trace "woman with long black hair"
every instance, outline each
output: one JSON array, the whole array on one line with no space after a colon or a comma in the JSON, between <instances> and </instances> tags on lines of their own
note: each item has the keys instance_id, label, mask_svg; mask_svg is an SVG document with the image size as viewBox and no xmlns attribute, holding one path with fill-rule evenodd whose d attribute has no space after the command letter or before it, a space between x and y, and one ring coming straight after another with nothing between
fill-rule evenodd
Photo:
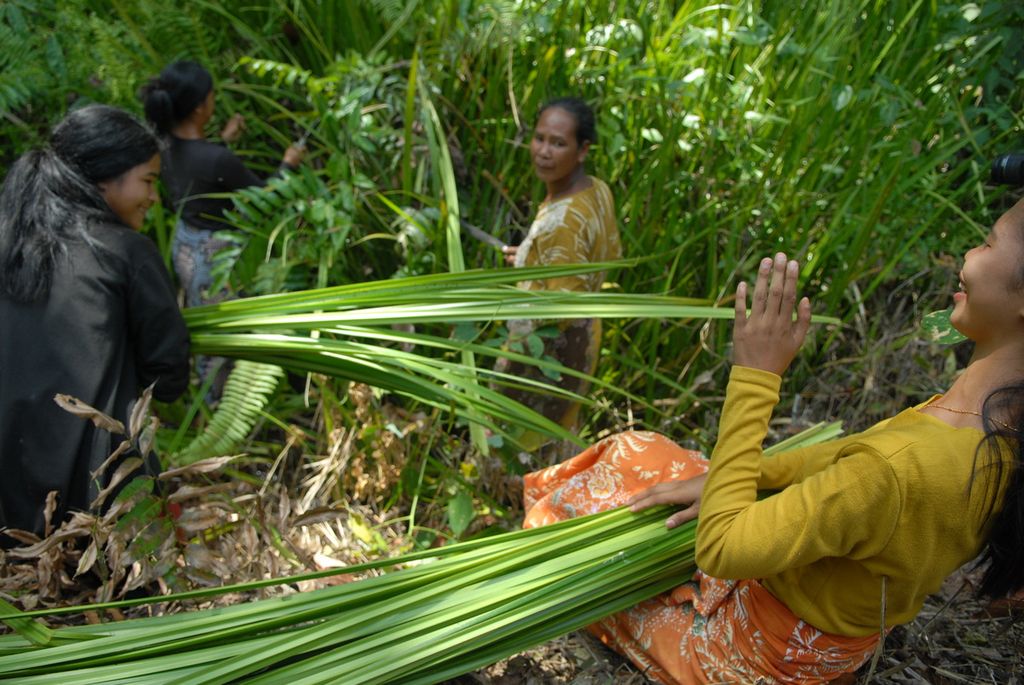
<instances>
[{"instance_id":1,"label":"woman with long black hair","mask_svg":"<svg viewBox=\"0 0 1024 685\"><path fill-rule=\"evenodd\" d=\"M146 116L166 143L162 179L175 208L180 214L172 247L175 270L185 291L185 305L196 306L218 298L208 290L213 281L211 273L213 255L227 244L214 237L214 232L230 228L223 214L233 203L224 194L244 188L263 185L264 181L244 165L240 159L226 147L207 140L206 130L215 110L215 97L212 76L203 66L193 61L178 61L169 65L143 87L141 94ZM281 164L282 169L295 169L305 154L303 148L293 145L286 149ZM236 113L221 132L222 140L231 141L242 131L242 117Z\"/></svg>"},{"instance_id":2,"label":"woman with long black hair","mask_svg":"<svg viewBox=\"0 0 1024 685\"><path fill-rule=\"evenodd\" d=\"M106 478L95 473L122 440L55 405L55 394L69 395L127 424L130 410L141 389L155 383L154 398L169 401L181 394L188 382L189 339L166 268L154 243L138 233L149 207L157 200L155 184L160 168L159 142L152 132L127 112L97 104L72 112L53 130L48 147L23 154L12 166L0 190L0 498L0 526L44 533L44 507L49 492L58 492L56 521L70 509L87 509Z\"/></svg>"}]
</instances>

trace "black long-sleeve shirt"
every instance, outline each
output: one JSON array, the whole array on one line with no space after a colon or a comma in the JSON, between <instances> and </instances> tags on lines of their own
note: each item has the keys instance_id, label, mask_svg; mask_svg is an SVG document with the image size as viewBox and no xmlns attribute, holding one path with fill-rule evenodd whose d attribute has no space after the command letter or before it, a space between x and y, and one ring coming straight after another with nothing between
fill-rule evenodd
<instances>
[{"instance_id":1,"label":"black long-sleeve shirt","mask_svg":"<svg viewBox=\"0 0 1024 685\"><path fill-rule=\"evenodd\" d=\"M162 179L176 210L181 212L181 219L191 227L209 230L223 230L230 227L224 222L224 211L232 207L231 199L214 197L208 195L235 191L241 188L264 185L264 180L247 168L238 157L227 148L204 139L182 139L170 135L167 148L163 156Z\"/></svg>"},{"instance_id":2,"label":"black long-sleeve shirt","mask_svg":"<svg viewBox=\"0 0 1024 685\"><path fill-rule=\"evenodd\" d=\"M166 269L153 241L122 225L94 225L90 230L95 246L78 241L67 244L68 255L57 263L49 296L40 302L20 303L0 295L0 525L41 532L46 494L53 489L60 493L59 517L69 508L86 509L98 490L89 474L101 465L123 438L97 428L89 421L69 414L54 403L54 395L60 393L72 396L127 424L130 408L141 389L156 381L154 397L170 401L181 394L189 381L189 337Z\"/></svg>"}]
</instances>

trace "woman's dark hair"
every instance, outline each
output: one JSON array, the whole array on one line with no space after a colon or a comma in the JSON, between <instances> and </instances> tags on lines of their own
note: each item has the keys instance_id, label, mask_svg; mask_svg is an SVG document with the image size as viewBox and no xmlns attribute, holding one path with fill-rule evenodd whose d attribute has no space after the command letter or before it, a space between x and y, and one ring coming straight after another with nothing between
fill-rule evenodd
<instances>
[{"instance_id":1,"label":"woman's dark hair","mask_svg":"<svg viewBox=\"0 0 1024 685\"><path fill-rule=\"evenodd\" d=\"M202 103L213 88L213 80L211 74L201 65L193 61L177 61L164 68L160 75L151 79L140 91L146 116L161 135L167 135L174 126L185 119Z\"/></svg>"},{"instance_id":2,"label":"woman's dark hair","mask_svg":"<svg viewBox=\"0 0 1024 685\"><path fill-rule=\"evenodd\" d=\"M984 501L989 502L984 521L988 528L986 542L978 563L985 567L978 593L992 597L1001 597L1024 586L1024 381L1019 380L990 393L983 403L982 413L985 435L975 454L971 489L975 487L980 476L984 476ZM1005 215L1020 240L1024 240L1024 200L1017 202ZM1017 288L1024 292L1024 268L1018 274ZM1001 484L1003 488L1001 505L996 510Z\"/></svg>"},{"instance_id":3,"label":"woman's dark hair","mask_svg":"<svg viewBox=\"0 0 1024 685\"><path fill-rule=\"evenodd\" d=\"M1017 383L997 389L986 398L982 408L985 435L975 453L975 470L970 487L975 487L980 476L984 476L984 499L989 503L985 519L989 532L978 564L985 567L978 592L982 595L999 598L1024 586L1024 383ZM1001 506L996 510L1001 485L1005 480Z\"/></svg>"},{"instance_id":4,"label":"woman's dark hair","mask_svg":"<svg viewBox=\"0 0 1024 685\"><path fill-rule=\"evenodd\" d=\"M21 302L38 301L48 295L56 262L66 251L66 242L77 239L89 242L88 228L92 222L120 222L105 200L97 185L115 179L131 169L146 162L159 152L159 142L151 130L130 114L114 107L93 105L72 112L54 128L48 148L26 152L12 166L0 190L0 294Z\"/></svg>"},{"instance_id":5,"label":"woman's dark hair","mask_svg":"<svg viewBox=\"0 0 1024 685\"><path fill-rule=\"evenodd\" d=\"M594 112L588 104L579 98L571 97L562 97L551 100L544 104L538 113L538 118L547 110L553 108L560 108L572 115L576 123L576 137L578 145L582 145L588 141L592 144L597 143L597 136Z\"/></svg>"}]
</instances>

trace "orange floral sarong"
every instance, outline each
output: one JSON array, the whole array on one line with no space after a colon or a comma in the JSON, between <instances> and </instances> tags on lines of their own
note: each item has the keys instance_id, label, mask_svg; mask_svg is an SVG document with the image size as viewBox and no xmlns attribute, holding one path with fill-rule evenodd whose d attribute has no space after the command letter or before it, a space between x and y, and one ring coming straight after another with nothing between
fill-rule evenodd
<instances>
[{"instance_id":1,"label":"orange floral sarong","mask_svg":"<svg viewBox=\"0 0 1024 685\"><path fill-rule=\"evenodd\" d=\"M590 626L589 630L614 649L631 659L649 678L667 685L702 683L824 683L856 670L870 657L878 642L878 635L854 638L826 633L803 622L756 580L727 581L697 573L693 580ZM527 511L524 527L535 527L620 506L634 494L661 482L687 479L705 473L710 465L700 453L683 449L664 436L651 432L628 432L606 438L571 459L525 476L524 500Z\"/></svg>"}]
</instances>

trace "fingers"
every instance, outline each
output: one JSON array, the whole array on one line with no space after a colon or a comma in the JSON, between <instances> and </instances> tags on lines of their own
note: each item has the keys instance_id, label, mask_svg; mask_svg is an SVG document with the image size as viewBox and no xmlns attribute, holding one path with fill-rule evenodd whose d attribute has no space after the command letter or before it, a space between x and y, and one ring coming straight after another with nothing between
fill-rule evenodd
<instances>
[{"instance_id":1,"label":"fingers","mask_svg":"<svg viewBox=\"0 0 1024 685\"><path fill-rule=\"evenodd\" d=\"M667 481L651 487L631 497L627 502L631 510L635 512L661 504L681 504L690 505L699 494L699 489L693 493L690 486L686 485L687 481Z\"/></svg>"},{"instance_id":2,"label":"fingers","mask_svg":"<svg viewBox=\"0 0 1024 685\"><path fill-rule=\"evenodd\" d=\"M808 333L811 317L809 300L804 298L797 302L800 267L798 261L788 259L784 253L779 252L772 258L765 258L760 261L749 313L746 301L748 286L742 283L737 285L733 337L733 360L735 364L764 370L780 375L785 372Z\"/></svg>"},{"instance_id":3,"label":"fingers","mask_svg":"<svg viewBox=\"0 0 1024 685\"><path fill-rule=\"evenodd\" d=\"M672 515L666 521L666 527L671 529L697 518L700 508L694 505Z\"/></svg>"},{"instance_id":4,"label":"fingers","mask_svg":"<svg viewBox=\"0 0 1024 685\"><path fill-rule=\"evenodd\" d=\"M761 260L754 290L751 315L761 317L781 317L786 322L791 321L792 313L796 303L799 274L799 263L795 260L789 260L784 253L780 252L773 258L765 258ZM738 323L741 309L740 290L738 285L736 309ZM745 297L741 307L745 314Z\"/></svg>"},{"instance_id":5,"label":"fingers","mask_svg":"<svg viewBox=\"0 0 1024 685\"><path fill-rule=\"evenodd\" d=\"M747 293L747 282L741 281L737 286L735 302L734 330L741 335L747 321L746 303Z\"/></svg>"},{"instance_id":6,"label":"fingers","mask_svg":"<svg viewBox=\"0 0 1024 685\"><path fill-rule=\"evenodd\" d=\"M798 347L803 343L809 329L811 321L811 306L808 297L803 297L800 301L797 310L797 317L793 329L794 341Z\"/></svg>"},{"instance_id":7,"label":"fingers","mask_svg":"<svg viewBox=\"0 0 1024 685\"><path fill-rule=\"evenodd\" d=\"M788 274L787 267L787 259L784 253L779 252L775 256L771 266L771 276L768 295L767 295L765 315L774 316L781 312L782 308L783 295Z\"/></svg>"},{"instance_id":8,"label":"fingers","mask_svg":"<svg viewBox=\"0 0 1024 685\"><path fill-rule=\"evenodd\" d=\"M505 263L514 267L517 254L518 248L517 246L512 246L506 245L501 248L504 256Z\"/></svg>"},{"instance_id":9,"label":"fingers","mask_svg":"<svg viewBox=\"0 0 1024 685\"><path fill-rule=\"evenodd\" d=\"M697 476L692 478L680 481L669 481L658 484L631 497L627 502L633 512L637 512L658 505L683 505L684 509L674 513L666 520L666 526L670 529L697 518L700 506L700 496L707 476Z\"/></svg>"},{"instance_id":10,"label":"fingers","mask_svg":"<svg viewBox=\"0 0 1024 685\"><path fill-rule=\"evenodd\" d=\"M638 512L657 505L670 504L684 504L688 506L684 509L671 515L666 521L666 526L671 529L696 518L699 512L699 504L692 496L681 497L679 482L666 482L653 487L635 496L628 503L632 512Z\"/></svg>"},{"instance_id":11,"label":"fingers","mask_svg":"<svg viewBox=\"0 0 1024 685\"><path fill-rule=\"evenodd\" d=\"M306 152L305 148L301 148L291 144L285 151L283 158L284 162L292 166L298 166L302 162Z\"/></svg>"},{"instance_id":12,"label":"fingers","mask_svg":"<svg viewBox=\"0 0 1024 685\"><path fill-rule=\"evenodd\" d=\"M752 316L762 317L768 309L768 296L769 280L772 270L773 261L767 257L761 260L755 283L753 299L751 310Z\"/></svg>"},{"instance_id":13,"label":"fingers","mask_svg":"<svg viewBox=\"0 0 1024 685\"><path fill-rule=\"evenodd\" d=\"M796 298L797 284L799 273L799 264L794 260L789 260L785 265L784 281L782 285L781 305L780 314L787 315L791 315L796 304Z\"/></svg>"}]
</instances>

